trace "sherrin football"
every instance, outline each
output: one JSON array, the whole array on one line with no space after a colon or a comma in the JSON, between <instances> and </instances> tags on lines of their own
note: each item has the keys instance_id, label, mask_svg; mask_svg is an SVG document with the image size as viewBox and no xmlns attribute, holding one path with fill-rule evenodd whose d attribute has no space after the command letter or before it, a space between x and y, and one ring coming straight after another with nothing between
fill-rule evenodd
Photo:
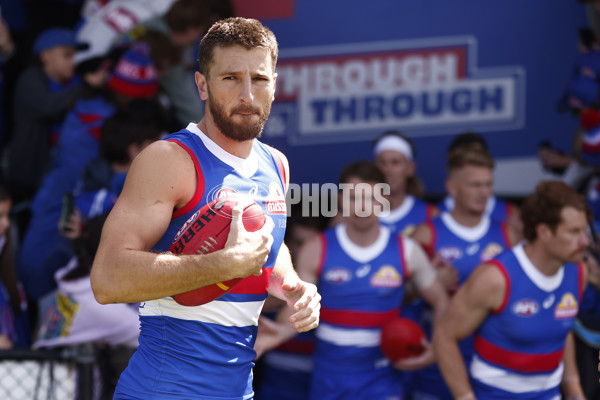
<instances>
[{"instance_id":1,"label":"sherrin football","mask_svg":"<svg viewBox=\"0 0 600 400\"><path fill-rule=\"evenodd\" d=\"M406 318L398 317L386 322L382 327L381 334L381 348L384 355L393 362L406 358L419 355L425 350L421 343L425 335L423 329L415 322Z\"/></svg>"},{"instance_id":2,"label":"sherrin football","mask_svg":"<svg viewBox=\"0 0 600 400\"><path fill-rule=\"evenodd\" d=\"M191 216L182 227L175 237L169 250L175 254L205 254L224 248L229 233L232 216L232 209L235 204L234 200L230 198L216 199L204 206ZM233 279L172 296L177 303L187 306L195 306L207 303L220 297L231 289L243 279L241 278ZM262 209L257 203L252 202L243 209L242 219L244 227L248 232L254 232L262 228L265 222L265 217Z\"/></svg>"}]
</instances>

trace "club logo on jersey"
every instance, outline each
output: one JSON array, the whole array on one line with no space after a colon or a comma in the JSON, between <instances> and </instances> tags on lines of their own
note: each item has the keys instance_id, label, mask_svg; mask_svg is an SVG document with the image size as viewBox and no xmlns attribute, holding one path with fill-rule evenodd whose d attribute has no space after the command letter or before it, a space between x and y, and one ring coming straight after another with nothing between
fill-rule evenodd
<instances>
[{"instance_id":1,"label":"club logo on jersey","mask_svg":"<svg viewBox=\"0 0 600 400\"><path fill-rule=\"evenodd\" d=\"M539 305L536 301L529 299L525 299L519 301L513 305L512 310L515 315L522 317L531 317L539 312Z\"/></svg>"},{"instance_id":2,"label":"club logo on jersey","mask_svg":"<svg viewBox=\"0 0 600 400\"><path fill-rule=\"evenodd\" d=\"M555 309L555 318L560 319L572 318L576 316L578 312L578 303L574 296L569 292L564 294L559 303Z\"/></svg>"},{"instance_id":3,"label":"club logo on jersey","mask_svg":"<svg viewBox=\"0 0 600 400\"><path fill-rule=\"evenodd\" d=\"M266 209L268 214L287 214L287 210L286 206L285 197L279 185L275 182L271 182L269 185L269 192L266 199Z\"/></svg>"},{"instance_id":4,"label":"club logo on jersey","mask_svg":"<svg viewBox=\"0 0 600 400\"><path fill-rule=\"evenodd\" d=\"M463 256L461 248L450 246L446 247L443 247L438 251L441 257L445 260L449 262L453 260L459 259Z\"/></svg>"},{"instance_id":5,"label":"club logo on jersey","mask_svg":"<svg viewBox=\"0 0 600 400\"><path fill-rule=\"evenodd\" d=\"M407 237L411 235L414 231L416 229L416 225L414 224L409 224L402 230L401 235Z\"/></svg>"},{"instance_id":6,"label":"club logo on jersey","mask_svg":"<svg viewBox=\"0 0 600 400\"><path fill-rule=\"evenodd\" d=\"M397 288L401 286L403 281L402 277L394 267L390 265L384 265L372 276L370 282L371 286L375 287L392 288Z\"/></svg>"},{"instance_id":7,"label":"club logo on jersey","mask_svg":"<svg viewBox=\"0 0 600 400\"><path fill-rule=\"evenodd\" d=\"M347 282L351 279L352 275L350 271L346 269L342 268L333 268L325 273L324 277L325 281L332 283L343 283Z\"/></svg>"},{"instance_id":8,"label":"club logo on jersey","mask_svg":"<svg viewBox=\"0 0 600 400\"><path fill-rule=\"evenodd\" d=\"M480 259L481 257L481 261L488 261L494 258L495 257L503 251L503 247L500 244L493 242L487 245L484 250L481 254Z\"/></svg>"}]
</instances>

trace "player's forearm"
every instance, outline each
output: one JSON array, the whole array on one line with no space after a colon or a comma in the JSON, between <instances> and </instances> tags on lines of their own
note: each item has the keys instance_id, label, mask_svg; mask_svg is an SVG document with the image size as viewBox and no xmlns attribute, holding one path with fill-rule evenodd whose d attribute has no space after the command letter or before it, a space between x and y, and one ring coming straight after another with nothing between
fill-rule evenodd
<instances>
[{"instance_id":1,"label":"player's forearm","mask_svg":"<svg viewBox=\"0 0 600 400\"><path fill-rule=\"evenodd\" d=\"M438 325L434 330L433 345L438 365L443 377L455 399L475 399L475 397L468 397L473 391L470 385L467 370L464 364L464 360L458 346L457 341L449 338L443 327Z\"/></svg>"},{"instance_id":2,"label":"player's forearm","mask_svg":"<svg viewBox=\"0 0 600 400\"><path fill-rule=\"evenodd\" d=\"M279 251L270 279L269 289L269 293L278 298L287 302L288 300L284 293L282 286L285 279L290 277L299 280L299 278L295 270L294 270L289 250L285 244L282 244Z\"/></svg>"},{"instance_id":3,"label":"player's forearm","mask_svg":"<svg viewBox=\"0 0 600 400\"><path fill-rule=\"evenodd\" d=\"M566 400L585 400L582 387L581 387L579 375L575 357L575 345L572 331L567 337L563 356L564 370L561 384Z\"/></svg>"},{"instance_id":4,"label":"player's forearm","mask_svg":"<svg viewBox=\"0 0 600 400\"><path fill-rule=\"evenodd\" d=\"M170 253L156 253L134 250L124 250L117 252L107 251L97 253L92 270L91 278L93 291L96 298L101 304L112 303L127 303L140 302L170 296L231 279L236 277L232 270L223 267L221 252L197 255L176 256Z\"/></svg>"}]
</instances>

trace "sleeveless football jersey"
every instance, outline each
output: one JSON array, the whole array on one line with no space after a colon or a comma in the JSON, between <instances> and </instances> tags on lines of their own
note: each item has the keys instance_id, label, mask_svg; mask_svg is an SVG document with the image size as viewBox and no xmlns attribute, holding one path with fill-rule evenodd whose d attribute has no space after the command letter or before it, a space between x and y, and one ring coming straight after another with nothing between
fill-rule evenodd
<instances>
[{"instance_id":1,"label":"sleeveless football jersey","mask_svg":"<svg viewBox=\"0 0 600 400\"><path fill-rule=\"evenodd\" d=\"M505 224L484 216L479 224L474 227L465 227L457 223L448 212L444 212L429 222L433 236L432 245L426 249L429 254L439 253L443 258L455 267L459 276L459 285L463 284L468 278L476 266L495 257L501 252L510 248L510 243L507 233ZM447 387L436 364L435 364L414 372L413 390L413 398L426 398L434 400L448 400L452 399L451 393ZM469 336L458 343L465 363L469 364L473 350L473 336ZM424 305L421 318L422 326L430 339L431 339L433 314L430 307Z\"/></svg>"},{"instance_id":2,"label":"sleeveless football jersey","mask_svg":"<svg viewBox=\"0 0 600 400\"><path fill-rule=\"evenodd\" d=\"M410 195L405 197L403 203L398 207L379 217L381 223L389 227L392 232L409 236L418 225L431 219L434 208L432 205L422 200Z\"/></svg>"},{"instance_id":3,"label":"sleeveless football jersey","mask_svg":"<svg viewBox=\"0 0 600 400\"><path fill-rule=\"evenodd\" d=\"M209 303L191 307L179 305L170 297L145 302L140 305L141 334L139 340L140 345L120 379L116 394L125 393L123 398L158 399L202 399L239 400L252 398L252 361L256 355L253 348L256 337L258 320L267 292L271 272L284 236L286 217L283 170L279 168L280 163L264 145L255 140L250 158L240 159L224 151L201 132L192 122L188 128L165 137L186 150L194 162L198 179L197 191L190 202L173 213L172 219L164 235L152 250L160 253L168 250L173 239L186 221L198 210L213 199L233 193L249 196L261 206L265 214L273 218L275 225L273 232L274 242L261 276L249 276L223 296Z\"/></svg>"},{"instance_id":4,"label":"sleeveless football jersey","mask_svg":"<svg viewBox=\"0 0 600 400\"><path fill-rule=\"evenodd\" d=\"M431 248L427 250L431 253L438 253L456 268L459 276L459 285L463 284L475 268L480 263L491 259L510 246L506 225L498 222L488 217L483 217L480 223L474 227L465 227L461 225L447 212L443 212L439 217L435 218L429 223L432 229L433 237Z\"/></svg>"},{"instance_id":5,"label":"sleeveless football jersey","mask_svg":"<svg viewBox=\"0 0 600 400\"><path fill-rule=\"evenodd\" d=\"M474 382L474 389L478 399L560 399L559 388L563 373L563 365L562 361L567 334L572 330L582 297L582 265L564 264L554 276L545 276L531 263L522 246L519 245L490 262L497 266L506 278L507 288L503 305L487 317L475 333L475 353L469 370Z\"/></svg>"},{"instance_id":6,"label":"sleeveless football jersey","mask_svg":"<svg viewBox=\"0 0 600 400\"><path fill-rule=\"evenodd\" d=\"M316 332L317 341L315 350L311 398L326 399L351 398L326 389L328 383L341 390L351 390L353 399L383 399L375 389L364 395L360 395L361 390L369 389L363 382L370 380L377 382L378 390L400 396L400 385L394 371L380 349L381 326L385 321L398 315L408 274L404 257L404 248L415 245L412 240L393 234L384 226L380 226L380 233L376 242L365 248L354 245L347 236L345 224L341 224L321 234L323 249L321 266L318 275L319 292L322 296L321 305L320 324ZM357 377L349 379L349 374Z\"/></svg>"},{"instance_id":7,"label":"sleeveless football jersey","mask_svg":"<svg viewBox=\"0 0 600 400\"><path fill-rule=\"evenodd\" d=\"M492 219L499 222L505 222L510 217L511 213L511 207L510 203L508 203L492 195L488 199L484 213ZM448 195L443 200L438 203L438 208L442 211L446 211L451 212L454 208L454 199Z\"/></svg>"}]
</instances>

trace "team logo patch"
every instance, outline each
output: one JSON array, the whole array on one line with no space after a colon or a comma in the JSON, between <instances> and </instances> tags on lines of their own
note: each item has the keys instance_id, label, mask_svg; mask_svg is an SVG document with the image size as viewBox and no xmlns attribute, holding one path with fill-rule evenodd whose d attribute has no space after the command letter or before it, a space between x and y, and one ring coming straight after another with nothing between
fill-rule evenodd
<instances>
[{"instance_id":1,"label":"team logo patch","mask_svg":"<svg viewBox=\"0 0 600 400\"><path fill-rule=\"evenodd\" d=\"M279 185L275 182L271 182L269 185L269 192L266 199L266 209L268 214L287 214L287 210L286 206L285 197Z\"/></svg>"},{"instance_id":2,"label":"team logo patch","mask_svg":"<svg viewBox=\"0 0 600 400\"><path fill-rule=\"evenodd\" d=\"M559 303L555 309L555 318L560 319L572 318L576 316L578 312L578 303L574 296L569 292L564 294Z\"/></svg>"},{"instance_id":3,"label":"team logo patch","mask_svg":"<svg viewBox=\"0 0 600 400\"><path fill-rule=\"evenodd\" d=\"M463 254L461 249L457 247L449 246L447 247L442 247L439 251L439 253L444 260L449 261L450 261L462 258Z\"/></svg>"},{"instance_id":4,"label":"team logo patch","mask_svg":"<svg viewBox=\"0 0 600 400\"><path fill-rule=\"evenodd\" d=\"M411 235L414 231L416 229L416 225L412 224L409 224L402 230L401 235L407 237Z\"/></svg>"},{"instance_id":5,"label":"team logo patch","mask_svg":"<svg viewBox=\"0 0 600 400\"><path fill-rule=\"evenodd\" d=\"M503 251L503 247L500 244L493 242L486 246L484 250L481 254L481 261L488 261L492 259Z\"/></svg>"},{"instance_id":6,"label":"team logo patch","mask_svg":"<svg viewBox=\"0 0 600 400\"><path fill-rule=\"evenodd\" d=\"M397 288L401 286L403 281L402 277L394 267L390 265L384 265L372 276L370 282L371 286L376 287L393 288Z\"/></svg>"},{"instance_id":7,"label":"team logo patch","mask_svg":"<svg viewBox=\"0 0 600 400\"><path fill-rule=\"evenodd\" d=\"M536 301L529 299L525 299L519 301L513 305L512 310L515 315L522 317L531 317L539 312L539 305Z\"/></svg>"},{"instance_id":8,"label":"team logo patch","mask_svg":"<svg viewBox=\"0 0 600 400\"><path fill-rule=\"evenodd\" d=\"M343 283L347 282L351 279L352 275L350 271L346 269L342 268L335 268L330 270L325 273L324 278L327 282L336 283Z\"/></svg>"}]
</instances>

